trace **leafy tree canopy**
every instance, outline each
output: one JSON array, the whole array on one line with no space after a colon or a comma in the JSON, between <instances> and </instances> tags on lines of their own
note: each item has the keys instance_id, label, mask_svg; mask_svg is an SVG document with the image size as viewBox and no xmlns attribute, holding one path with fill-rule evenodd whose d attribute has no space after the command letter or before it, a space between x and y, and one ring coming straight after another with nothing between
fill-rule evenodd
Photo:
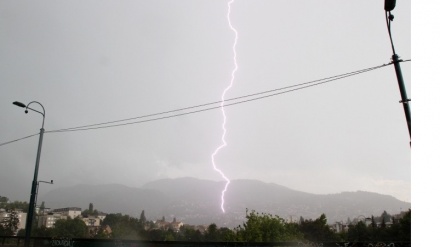
<instances>
[{"instance_id":1,"label":"leafy tree canopy","mask_svg":"<svg viewBox=\"0 0 440 247\"><path fill-rule=\"evenodd\" d=\"M3 219L0 223L0 235L11 236L15 235L16 234L18 229L19 221L18 213L14 210L8 210L8 217L4 218Z\"/></svg>"},{"instance_id":2,"label":"leafy tree canopy","mask_svg":"<svg viewBox=\"0 0 440 247\"><path fill-rule=\"evenodd\" d=\"M53 231L53 235L56 237L75 238L84 238L88 236L88 229L86 225L79 217L72 219L70 218L57 220L54 225Z\"/></svg>"},{"instance_id":3,"label":"leafy tree canopy","mask_svg":"<svg viewBox=\"0 0 440 247\"><path fill-rule=\"evenodd\" d=\"M291 227L287 227L288 223L283 219L276 215L274 216L270 214L263 213L261 214L253 210L249 213L247 210L246 221L241 228L240 226L236 228L237 234L237 240L241 241L258 242L288 241L293 240L300 239L301 235L296 229Z\"/></svg>"}]
</instances>

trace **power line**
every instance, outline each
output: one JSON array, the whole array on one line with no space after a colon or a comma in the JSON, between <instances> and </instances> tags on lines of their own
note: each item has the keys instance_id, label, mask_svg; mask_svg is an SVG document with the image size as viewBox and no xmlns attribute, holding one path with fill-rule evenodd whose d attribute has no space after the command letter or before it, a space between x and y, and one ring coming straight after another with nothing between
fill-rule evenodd
<instances>
[{"instance_id":1,"label":"power line","mask_svg":"<svg viewBox=\"0 0 440 247\"><path fill-rule=\"evenodd\" d=\"M46 133L67 132L88 130L101 129L136 124L166 119L176 117L217 109L223 106L215 106L198 110L176 114L144 120L110 125L106 124L121 122L143 118L156 116L192 109L198 108L220 103L222 102L220 101L208 103L162 112L132 118L124 119L101 123L81 126L63 129L47 131ZM333 76L325 78L297 84L289 86L256 93L233 98L227 99L224 101L227 102L252 97L264 94L269 94L262 96L223 105L226 107L249 102L283 94L299 90L337 80L363 73L384 67L391 65L391 63L373 67ZM100 125L107 125L98 127ZM278 93L271 93L276 92Z\"/></svg>"},{"instance_id":2,"label":"power line","mask_svg":"<svg viewBox=\"0 0 440 247\"><path fill-rule=\"evenodd\" d=\"M40 134L38 133L24 137L14 140L3 143L0 144L0 146L1 146L13 143L14 142L15 142L29 138Z\"/></svg>"},{"instance_id":3,"label":"power line","mask_svg":"<svg viewBox=\"0 0 440 247\"><path fill-rule=\"evenodd\" d=\"M124 119L106 122L94 124L80 126L62 129L50 131L53 132L58 132L71 131L75 129L81 129L95 126L104 125L115 123L122 122L144 118L167 114L176 112L198 108L207 106L221 103L221 101L214 102L208 103L187 107L181 108L173 110L156 113L135 117ZM336 78L344 78L349 75L355 75L353 74L363 73L383 66L384 65L374 67L360 70L339 75L325 78L302 83L289 86L256 93L238 97L227 99L224 101L227 102L236 100L255 96L278 91L309 84L314 83L321 81L328 80ZM213 107L203 110L195 111L197 112L219 108L221 106L216 106L218 107ZM179 116L182 114L178 114Z\"/></svg>"},{"instance_id":4,"label":"power line","mask_svg":"<svg viewBox=\"0 0 440 247\"><path fill-rule=\"evenodd\" d=\"M45 131L48 133L55 133L79 131L91 130L109 128L130 125L161 120L171 118L193 114L216 109L221 108L221 106L215 106L193 111L176 114L144 120L125 123L120 123L132 120L157 116L188 110L199 108L221 103L221 101L214 102L208 103L187 107L140 116L124 119L105 122L62 129ZM315 86L349 77L374 70L388 66L393 62L381 65L359 70L338 75L293 85L261 92L246 95L228 99L225 100L225 102L235 101L241 99L247 99L223 105L224 107L236 105L271 97ZM38 133L0 144L2 146L38 135ZM405 62L412 61L409 59L401 62ZM264 96L255 97L255 96L262 95ZM115 123L119 123L121 124L113 124ZM254 97L256 98L249 98Z\"/></svg>"}]
</instances>

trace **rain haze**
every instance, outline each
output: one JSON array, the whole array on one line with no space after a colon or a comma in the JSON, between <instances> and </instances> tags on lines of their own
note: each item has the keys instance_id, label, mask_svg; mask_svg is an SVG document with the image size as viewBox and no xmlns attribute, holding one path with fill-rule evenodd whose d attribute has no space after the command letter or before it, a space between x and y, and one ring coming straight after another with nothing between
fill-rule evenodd
<instances>
[{"instance_id":1,"label":"rain haze","mask_svg":"<svg viewBox=\"0 0 440 247\"><path fill-rule=\"evenodd\" d=\"M220 104L111 124L139 123L106 128L60 132L51 131L144 116L219 101L230 80L234 68L233 53L234 34L227 23L228 0L196 0L118 1L0 1L0 125L0 144L38 133L42 123L42 116L11 104L15 101L26 103L38 100L47 111L38 180L55 180L55 185L41 186L40 193L46 193L52 189L80 184L121 184L138 188L148 182L163 178L191 177L219 181L224 179L212 169L211 154L221 144L223 116L219 108L183 115L173 116L216 106ZM363 190L394 196L400 200L411 202L411 173L410 140L393 65L353 76L286 93L226 107L226 140L228 145L219 152L216 163L229 179L255 179L310 193L324 194ZM233 86L226 94L227 99L239 97L382 65L390 62L392 51L386 25L383 1L237 0L231 5L230 21L238 34L236 49L238 67ZM14 200L28 200L33 176L39 135L0 146L0 194ZM398 1L393 13L395 17L391 27L396 53L404 60L411 59L411 1ZM411 62L400 63L407 91L411 99ZM32 108L40 110L39 104L31 104Z\"/></svg>"}]
</instances>

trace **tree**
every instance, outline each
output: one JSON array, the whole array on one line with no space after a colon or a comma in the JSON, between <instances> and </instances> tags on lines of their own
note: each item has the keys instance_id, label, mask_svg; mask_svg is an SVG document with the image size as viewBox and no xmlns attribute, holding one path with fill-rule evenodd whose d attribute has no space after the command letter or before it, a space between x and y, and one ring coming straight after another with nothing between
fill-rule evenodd
<instances>
[{"instance_id":1,"label":"tree","mask_svg":"<svg viewBox=\"0 0 440 247\"><path fill-rule=\"evenodd\" d=\"M223 241L228 242L236 241L236 236L233 230L230 229L225 227L221 227L218 231L219 241Z\"/></svg>"},{"instance_id":2,"label":"tree","mask_svg":"<svg viewBox=\"0 0 440 247\"><path fill-rule=\"evenodd\" d=\"M165 235L163 230L157 229L150 229L146 234L146 239L152 241L163 241L164 239L164 235Z\"/></svg>"},{"instance_id":3,"label":"tree","mask_svg":"<svg viewBox=\"0 0 440 247\"><path fill-rule=\"evenodd\" d=\"M0 231L3 235L10 236L16 235L18 228L19 223L19 219L17 211L13 210L8 210L8 217L5 217L1 223L0 221L0 225L2 229Z\"/></svg>"},{"instance_id":4,"label":"tree","mask_svg":"<svg viewBox=\"0 0 440 247\"><path fill-rule=\"evenodd\" d=\"M117 214L108 214L101 224L105 225L109 225L112 230L111 236L114 238L127 239L136 239L140 238L140 234L143 229L143 226L138 219L131 217L127 215L123 215L119 213Z\"/></svg>"},{"instance_id":5,"label":"tree","mask_svg":"<svg viewBox=\"0 0 440 247\"><path fill-rule=\"evenodd\" d=\"M385 223L388 222L392 221L391 220L391 215L390 215L385 211L384 211L381 216Z\"/></svg>"},{"instance_id":6,"label":"tree","mask_svg":"<svg viewBox=\"0 0 440 247\"><path fill-rule=\"evenodd\" d=\"M399 232L399 240L411 242L411 210L409 209L410 210L406 213L405 214L399 222L400 227Z\"/></svg>"},{"instance_id":7,"label":"tree","mask_svg":"<svg viewBox=\"0 0 440 247\"><path fill-rule=\"evenodd\" d=\"M356 225L350 225L349 229L347 233L347 239L350 241L356 241L360 242L363 241L367 241L372 240L371 237L371 236L367 228L367 227L363 221L359 221Z\"/></svg>"},{"instance_id":8,"label":"tree","mask_svg":"<svg viewBox=\"0 0 440 247\"><path fill-rule=\"evenodd\" d=\"M50 237L54 236L54 229L52 228L48 228L43 225L44 226L32 228L32 231L31 236L40 237ZM23 231L23 237L24 235L24 229Z\"/></svg>"},{"instance_id":9,"label":"tree","mask_svg":"<svg viewBox=\"0 0 440 247\"><path fill-rule=\"evenodd\" d=\"M377 228L377 224L373 215L372 214L371 219L372 223L371 224L372 228Z\"/></svg>"},{"instance_id":10,"label":"tree","mask_svg":"<svg viewBox=\"0 0 440 247\"><path fill-rule=\"evenodd\" d=\"M196 230L192 227L184 225L180 229L178 237L177 235L177 240L184 241L201 241L203 240L203 236L201 232L198 230Z\"/></svg>"},{"instance_id":11,"label":"tree","mask_svg":"<svg viewBox=\"0 0 440 247\"><path fill-rule=\"evenodd\" d=\"M386 226L386 221L384 216L382 216L381 227L381 228L385 228Z\"/></svg>"},{"instance_id":12,"label":"tree","mask_svg":"<svg viewBox=\"0 0 440 247\"><path fill-rule=\"evenodd\" d=\"M327 220L325 214L320 214L322 215L318 218L314 220L306 220L302 223L299 226L299 230L304 234L304 238L305 238L310 241L316 242L339 241L340 241L340 239L338 235L332 231L328 225L327 224Z\"/></svg>"},{"instance_id":13,"label":"tree","mask_svg":"<svg viewBox=\"0 0 440 247\"><path fill-rule=\"evenodd\" d=\"M3 208L7 210L20 210L24 212L26 212L28 209L28 204L27 202L15 201L13 202L0 202L0 208Z\"/></svg>"},{"instance_id":14,"label":"tree","mask_svg":"<svg viewBox=\"0 0 440 247\"><path fill-rule=\"evenodd\" d=\"M286 221L278 216L264 213L260 214L252 210L248 215L248 211L246 211L246 221L243 225L243 227L239 226L236 228L237 234L237 240L241 241L256 242L264 242L283 241L287 241L299 239L302 235L298 232L289 232Z\"/></svg>"},{"instance_id":15,"label":"tree","mask_svg":"<svg viewBox=\"0 0 440 247\"><path fill-rule=\"evenodd\" d=\"M99 211L95 209L94 210L94 206L93 203L89 203L89 207L83 211L82 210L82 215L85 216L97 216L99 213Z\"/></svg>"},{"instance_id":16,"label":"tree","mask_svg":"<svg viewBox=\"0 0 440 247\"><path fill-rule=\"evenodd\" d=\"M140 216L140 220L139 218L141 224L144 225L146 224L147 220L146 219L144 210L143 209Z\"/></svg>"},{"instance_id":17,"label":"tree","mask_svg":"<svg viewBox=\"0 0 440 247\"><path fill-rule=\"evenodd\" d=\"M217 226L217 225L213 223L209 225L207 230L205 234L205 241L220 241Z\"/></svg>"},{"instance_id":18,"label":"tree","mask_svg":"<svg viewBox=\"0 0 440 247\"><path fill-rule=\"evenodd\" d=\"M45 208L45 203L43 200L40 206L40 211L43 212L44 212Z\"/></svg>"},{"instance_id":19,"label":"tree","mask_svg":"<svg viewBox=\"0 0 440 247\"><path fill-rule=\"evenodd\" d=\"M88 228L84 222L79 218L71 219L72 218L69 218L65 219L60 219L55 222L53 230L53 236L57 237L74 238L84 238L88 236Z\"/></svg>"},{"instance_id":20,"label":"tree","mask_svg":"<svg viewBox=\"0 0 440 247\"><path fill-rule=\"evenodd\" d=\"M0 236L6 236L7 234L6 235L6 230L2 224L0 224Z\"/></svg>"}]
</instances>

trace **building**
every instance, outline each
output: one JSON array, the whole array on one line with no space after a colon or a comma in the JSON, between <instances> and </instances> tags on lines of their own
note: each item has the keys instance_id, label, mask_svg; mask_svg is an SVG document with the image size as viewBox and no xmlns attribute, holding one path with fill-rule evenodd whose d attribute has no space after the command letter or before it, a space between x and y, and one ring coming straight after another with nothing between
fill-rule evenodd
<instances>
[{"instance_id":1,"label":"building","mask_svg":"<svg viewBox=\"0 0 440 247\"><path fill-rule=\"evenodd\" d=\"M343 232L347 232L349 228L349 224L345 224L342 222L335 222L334 224L329 226L331 230L332 230L337 233Z\"/></svg>"},{"instance_id":2,"label":"building","mask_svg":"<svg viewBox=\"0 0 440 247\"><path fill-rule=\"evenodd\" d=\"M49 212L43 212L42 214L38 215L38 227L44 226L47 228L53 228L56 221L62 219L66 219L70 217L72 219L81 216L81 208L77 207L66 207L68 208L64 208L54 209Z\"/></svg>"},{"instance_id":3,"label":"building","mask_svg":"<svg viewBox=\"0 0 440 247\"><path fill-rule=\"evenodd\" d=\"M8 211L4 209L0 209L0 224L4 223L2 222L7 222L10 218L12 213L15 213L18 218L19 221L17 231L21 229L25 229L27 213L25 213L20 210L16 210Z\"/></svg>"},{"instance_id":4,"label":"building","mask_svg":"<svg viewBox=\"0 0 440 247\"><path fill-rule=\"evenodd\" d=\"M156 220L156 222L154 222L155 226L155 228L161 229L162 230L166 230L170 229L176 232L177 232L181 229L179 228L184 225L183 222L180 222L176 221L176 218L173 218L173 222L169 222L165 221L165 217L161 217L163 218L160 220Z\"/></svg>"},{"instance_id":5,"label":"building","mask_svg":"<svg viewBox=\"0 0 440 247\"><path fill-rule=\"evenodd\" d=\"M38 218L38 222L37 226L40 227L45 226L43 227L49 228L53 228L56 221L62 219L66 219L69 217L58 213L46 213L48 214L39 215Z\"/></svg>"},{"instance_id":6,"label":"building","mask_svg":"<svg viewBox=\"0 0 440 247\"><path fill-rule=\"evenodd\" d=\"M105 217L106 219L107 214L105 213L99 212L97 216L95 216L101 220L101 222L104 221Z\"/></svg>"},{"instance_id":7,"label":"building","mask_svg":"<svg viewBox=\"0 0 440 247\"><path fill-rule=\"evenodd\" d=\"M175 219L174 217L173 222L170 223L170 227L169 228L173 230L175 232L179 232L181 227L184 225L183 222L180 222L176 221L176 217Z\"/></svg>"},{"instance_id":8,"label":"building","mask_svg":"<svg viewBox=\"0 0 440 247\"><path fill-rule=\"evenodd\" d=\"M70 217L72 219L77 218L75 217L81 216L81 208L77 207L66 207L68 208L63 208L55 209L51 210L53 211L51 212L56 214L56 213L61 215Z\"/></svg>"},{"instance_id":9,"label":"building","mask_svg":"<svg viewBox=\"0 0 440 247\"><path fill-rule=\"evenodd\" d=\"M87 216L89 217L84 217L81 219L85 222L86 226L91 227L96 227L101 226L102 221L99 217L91 216Z\"/></svg>"}]
</instances>

